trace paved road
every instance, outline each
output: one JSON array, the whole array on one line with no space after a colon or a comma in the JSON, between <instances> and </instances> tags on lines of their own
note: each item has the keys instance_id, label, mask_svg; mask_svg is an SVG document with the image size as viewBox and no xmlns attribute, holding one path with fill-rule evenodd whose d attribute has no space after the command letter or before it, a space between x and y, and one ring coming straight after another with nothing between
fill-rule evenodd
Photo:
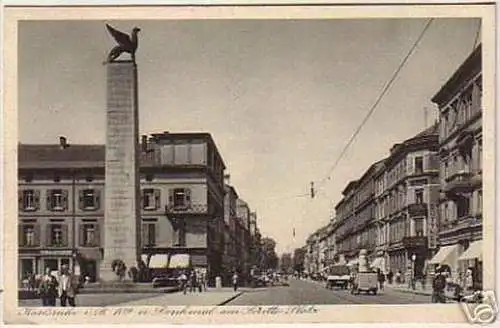
<instances>
[{"instance_id":1,"label":"paved road","mask_svg":"<svg viewBox=\"0 0 500 328\"><path fill-rule=\"evenodd\" d=\"M275 287L264 290L247 292L227 304L228 305L290 305L313 304L405 304L430 303L430 297L397 291L387 287L376 295L368 295L364 294L356 295L352 295L348 290L334 289L335 290L326 289L324 283L301 280L291 279L289 287Z\"/></svg>"}]
</instances>

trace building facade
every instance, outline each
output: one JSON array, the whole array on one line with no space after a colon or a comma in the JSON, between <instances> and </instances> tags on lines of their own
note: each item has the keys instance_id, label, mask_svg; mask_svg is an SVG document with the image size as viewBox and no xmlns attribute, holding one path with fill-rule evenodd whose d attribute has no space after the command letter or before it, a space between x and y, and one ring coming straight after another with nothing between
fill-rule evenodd
<instances>
[{"instance_id":1,"label":"building facade","mask_svg":"<svg viewBox=\"0 0 500 328\"><path fill-rule=\"evenodd\" d=\"M412 138L394 146L389 157L385 159L383 166L375 176L376 192L376 220L378 229L377 248L383 256L379 261L384 264L380 267L395 273L399 271L404 274L410 269L416 277L422 276L425 270L426 264L435 251L437 234L436 223L438 219L437 207L439 199L439 185L438 142L437 124L433 126Z\"/></svg>"},{"instance_id":2,"label":"building facade","mask_svg":"<svg viewBox=\"0 0 500 328\"><path fill-rule=\"evenodd\" d=\"M479 45L431 100L439 107L439 143L441 199L440 203L439 240L440 250L432 262L449 265L454 276L471 266L482 273L481 251L482 229L482 90L482 49ZM478 284L481 279L481 274L475 274Z\"/></svg>"},{"instance_id":3,"label":"building facade","mask_svg":"<svg viewBox=\"0 0 500 328\"><path fill-rule=\"evenodd\" d=\"M54 145L27 145L19 144L19 224L18 231L19 253L19 277L29 273L42 273L47 267L56 270L66 264L95 280L99 279L100 262L104 252L104 184L105 150L103 145L72 145L65 147ZM209 279L220 274L224 249L224 163L211 136L203 133L177 134L163 133L144 138L142 144L140 176L141 197L140 201L142 226L141 243L143 258L148 263L157 255L168 255L166 261L170 262L175 255L186 255L189 259L189 266L206 268Z\"/></svg>"}]
</instances>

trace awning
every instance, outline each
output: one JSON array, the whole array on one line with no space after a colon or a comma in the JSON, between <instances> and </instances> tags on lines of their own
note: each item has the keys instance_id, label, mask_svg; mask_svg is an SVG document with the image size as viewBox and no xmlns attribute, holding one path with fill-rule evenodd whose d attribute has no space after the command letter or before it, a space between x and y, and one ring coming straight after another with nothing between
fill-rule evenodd
<instances>
[{"instance_id":1,"label":"awning","mask_svg":"<svg viewBox=\"0 0 500 328\"><path fill-rule=\"evenodd\" d=\"M155 255L151 255L148 268L166 268L168 263L168 254L153 254Z\"/></svg>"},{"instance_id":2,"label":"awning","mask_svg":"<svg viewBox=\"0 0 500 328\"><path fill-rule=\"evenodd\" d=\"M170 261L169 268L188 268L190 264L190 258L189 254L173 254L175 255L171 255Z\"/></svg>"},{"instance_id":3,"label":"awning","mask_svg":"<svg viewBox=\"0 0 500 328\"><path fill-rule=\"evenodd\" d=\"M459 260L468 260L477 259L482 260L482 240L480 240L472 243L469 247L459 258Z\"/></svg>"},{"instance_id":4,"label":"awning","mask_svg":"<svg viewBox=\"0 0 500 328\"><path fill-rule=\"evenodd\" d=\"M449 265L453 267L455 266L455 262L458 258L460 245L456 244L455 245L443 246L439 249L438 253L428 262L431 264L445 264Z\"/></svg>"}]
</instances>

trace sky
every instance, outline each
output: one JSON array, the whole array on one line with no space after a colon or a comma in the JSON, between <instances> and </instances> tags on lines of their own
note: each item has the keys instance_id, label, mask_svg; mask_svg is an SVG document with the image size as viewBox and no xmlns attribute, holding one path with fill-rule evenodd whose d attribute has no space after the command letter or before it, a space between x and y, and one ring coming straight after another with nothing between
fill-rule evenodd
<instances>
[{"instance_id":1,"label":"sky","mask_svg":"<svg viewBox=\"0 0 500 328\"><path fill-rule=\"evenodd\" d=\"M75 21L32 21L20 23L18 57L19 93L19 142L40 144L57 143L59 135L65 135L72 144L103 144L105 140L106 98L106 70L102 63L114 42L105 29L106 22L128 33L134 25L141 28L138 48L140 133L171 132L211 132L237 191L256 213L260 233L276 240L278 253L289 252L303 245L309 234L328 223L347 183L361 176L372 163L388 155L391 146L413 136L437 119L437 108L430 100L472 51L478 31L479 20L463 19L434 19L414 53L334 171L318 191L315 198L304 197L309 191L311 181L324 181L344 147L424 28L425 19L239 20ZM429 113L425 123L425 107Z\"/></svg>"}]
</instances>

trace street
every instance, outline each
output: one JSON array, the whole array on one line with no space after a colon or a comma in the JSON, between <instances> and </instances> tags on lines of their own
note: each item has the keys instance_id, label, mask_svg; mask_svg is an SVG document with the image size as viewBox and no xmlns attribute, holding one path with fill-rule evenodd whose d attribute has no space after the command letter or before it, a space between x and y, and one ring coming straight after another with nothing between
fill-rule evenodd
<instances>
[{"instance_id":1,"label":"street","mask_svg":"<svg viewBox=\"0 0 500 328\"><path fill-rule=\"evenodd\" d=\"M243 293L232 300L236 295L231 288L223 288L222 290L212 289L205 293L198 293L183 295L179 293L162 294L144 293L137 293L125 294L121 293L111 294L82 294L77 296L77 306L126 306L149 305L156 306L179 305L217 305L222 303L226 300L232 299L226 305L252 306L257 305L294 305L327 304L407 304L430 303L430 296L413 294L396 290L391 287L387 287L375 295L368 294L352 295L349 290L335 289L326 289L324 282L305 280L289 279L289 286L278 286L263 288L242 288L238 291ZM40 299L20 300L19 306L24 307L40 306Z\"/></svg>"},{"instance_id":2,"label":"street","mask_svg":"<svg viewBox=\"0 0 500 328\"><path fill-rule=\"evenodd\" d=\"M317 304L405 304L430 303L430 297L427 296L401 292L388 287L381 291L376 295L368 295L364 294L356 295L351 295L349 290L333 289L335 290L326 289L324 282L318 282L305 280L289 279L290 287L272 287L264 290L252 291L246 292L226 305L237 305L241 306L248 305L294 305Z\"/></svg>"}]
</instances>

